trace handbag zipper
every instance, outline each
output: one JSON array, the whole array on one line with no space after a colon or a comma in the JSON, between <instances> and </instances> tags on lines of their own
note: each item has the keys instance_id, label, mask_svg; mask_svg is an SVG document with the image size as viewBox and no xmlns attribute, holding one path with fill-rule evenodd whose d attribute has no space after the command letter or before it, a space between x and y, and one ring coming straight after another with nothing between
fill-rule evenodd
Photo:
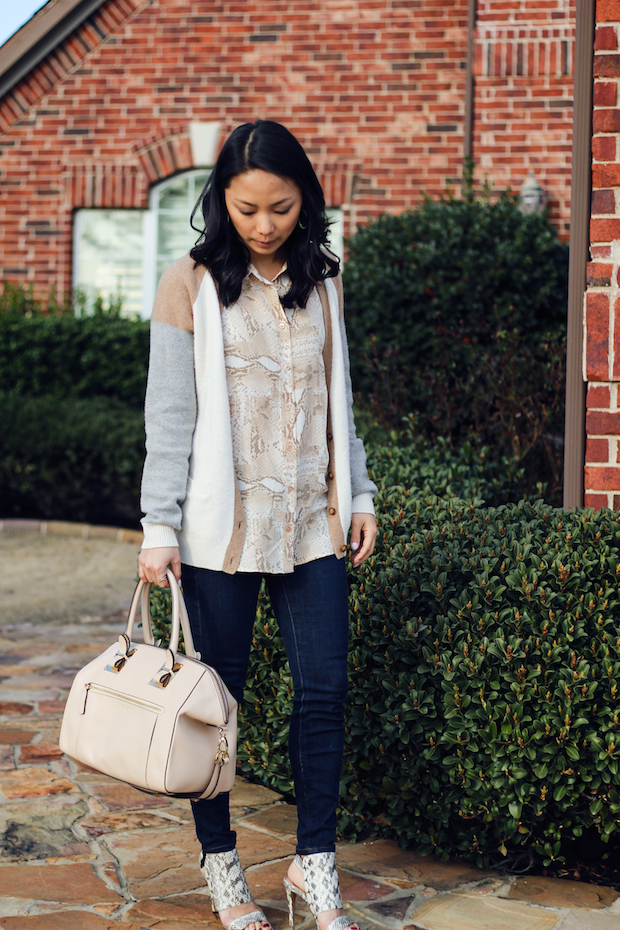
<instances>
[{"instance_id":1,"label":"handbag zipper","mask_svg":"<svg viewBox=\"0 0 620 930\"><path fill-rule=\"evenodd\" d=\"M218 674L214 670L210 669L213 678L219 695L223 713L224 723L228 725L229 717L229 710L228 703L226 699L222 680Z\"/></svg>"},{"instance_id":2,"label":"handbag zipper","mask_svg":"<svg viewBox=\"0 0 620 930\"><path fill-rule=\"evenodd\" d=\"M164 713L164 708L160 705L132 696L127 695L105 686L94 683L87 683L85 687L84 701L81 713L84 714L86 710L86 705L89 691L93 691L97 693L103 694L143 708L159 714Z\"/></svg>"},{"instance_id":3,"label":"handbag zipper","mask_svg":"<svg viewBox=\"0 0 620 930\"><path fill-rule=\"evenodd\" d=\"M224 683L216 670L209 666L206 667L216 686L216 690L218 694L220 701L224 723L228 725L229 719L229 708L224 689ZM204 667L204 663L189 656L184 656L186 661L196 662L200 665Z\"/></svg>"}]
</instances>

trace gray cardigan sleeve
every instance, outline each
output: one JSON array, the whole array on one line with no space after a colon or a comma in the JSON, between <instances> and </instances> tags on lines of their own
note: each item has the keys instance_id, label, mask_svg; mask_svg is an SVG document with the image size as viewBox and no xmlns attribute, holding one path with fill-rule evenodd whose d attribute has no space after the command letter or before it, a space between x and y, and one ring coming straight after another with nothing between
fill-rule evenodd
<instances>
[{"instance_id":1,"label":"gray cardigan sleeve","mask_svg":"<svg viewBox=\"0 0 620 930\"><path fill-rule=\"evenodd\" d=\"M141 494L141 506L145 516L142 521L145 538L143 548L177 545L176 532L181 529L181 505L185 499L191 449L197 410L193 347L193 334L166 323L154 321L151 325L150 355L145 407L146 447L147 451L143 474Z\"/></svg>"},{"instance_id":2,"label":"gray cardigan sleeve","mask_svg":"<svg viewBox=\"0 0 620 930\"><path fill-rule=\"evenodd\" d=\"M377 487L368 476L366 464L366 454L362 440L357 437L353 411L352 383L351 382L349 354L344 317L341 313L340 320L341 341L343 350L349 436L349 448L352 500L352 512L375 513L372 499L377 492Z\"/></svg>"}]
</instances>

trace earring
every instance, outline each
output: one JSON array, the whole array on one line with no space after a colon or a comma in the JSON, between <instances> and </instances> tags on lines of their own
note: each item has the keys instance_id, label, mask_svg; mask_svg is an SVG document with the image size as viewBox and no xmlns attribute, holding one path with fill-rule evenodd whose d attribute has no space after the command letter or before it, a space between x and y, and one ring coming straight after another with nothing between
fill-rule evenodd
<instances>
[{"instance_id":1,"label":"earring","mask_svg":"<svg viewBox=\"0 0 620 930\"><path fill-rule=\"evenodd\" d=\"M300 213L298 221L298 225L300 229L305 230L307 229L308 217L307 213L305 210L301 210ZM305 223L302 223L302 213L306 214L305 215Z\"/></svg>"}]
</instances>

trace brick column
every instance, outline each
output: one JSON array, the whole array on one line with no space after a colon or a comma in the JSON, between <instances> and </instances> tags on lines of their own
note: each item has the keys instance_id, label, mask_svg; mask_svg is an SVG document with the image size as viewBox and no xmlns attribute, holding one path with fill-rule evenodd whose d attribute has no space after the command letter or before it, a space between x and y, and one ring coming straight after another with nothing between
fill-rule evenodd
<instances>
[{"instance_id":1,"label":"brick column","mask_svg":"<svg viewBox=\"0 0 620 930\"><path fill-rule=\"evenodd\" d=\"M584 314L585 336L584 359L584 377L588 384L586 403L586 446L584 488L584 506L620 508L620 410L618 392L620 377L620 104L618 92L620 77L619 35L620 27L620 0L598 0L596 6L592 138L592 189L589 262Z\"/></svg>"}]
</instances>

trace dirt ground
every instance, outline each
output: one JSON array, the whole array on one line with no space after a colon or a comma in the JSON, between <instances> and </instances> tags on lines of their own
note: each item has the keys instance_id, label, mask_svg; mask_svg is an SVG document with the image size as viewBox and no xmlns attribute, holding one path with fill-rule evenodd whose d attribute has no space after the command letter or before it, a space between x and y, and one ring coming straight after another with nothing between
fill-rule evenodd
<instances>
[{"instance_id":1,"label":"dirt ground","mask_svg":"<svg viewBox=\"0 0 620 930\"><path fill-rule=\"evenodd\" d=\"M109 614L128 607L135 584L137 573L138 545L102 539L88 539L66 536L47 536L29 532L5 530L0 533L0 623L10 623L59 619L76 620Z\"/></svg>"}]
</instances>

